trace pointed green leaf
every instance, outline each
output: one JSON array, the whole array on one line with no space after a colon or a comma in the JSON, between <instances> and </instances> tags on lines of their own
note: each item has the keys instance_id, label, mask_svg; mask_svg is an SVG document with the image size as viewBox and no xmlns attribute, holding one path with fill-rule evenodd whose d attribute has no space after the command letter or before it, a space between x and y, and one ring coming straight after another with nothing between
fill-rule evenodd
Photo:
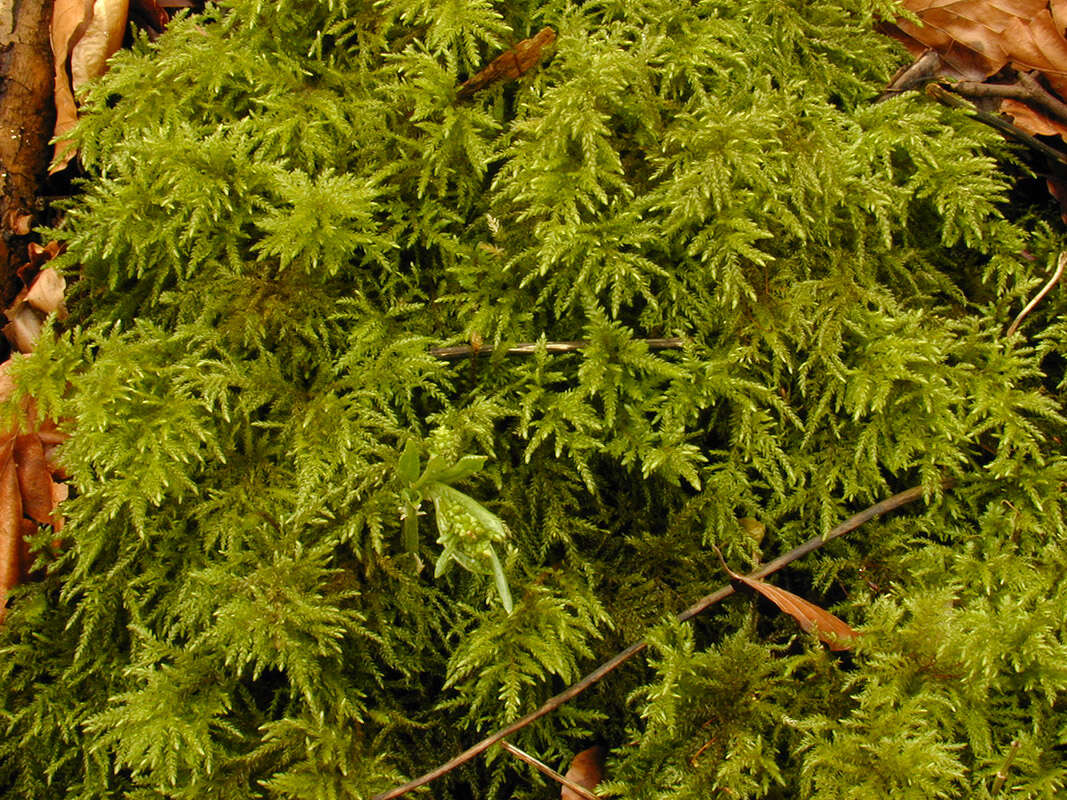
<instances>
[{"instance_id":1,"label":"pointed green leaf","mask_svg":"<svg viewBox=\"0 0 1067 800\"><path fill-rule=\"evenodd\" d=\"M402 484L407 485L411 485L415 483L419 476L419 455L418 446L414 440L408 440L397 464L397 475Z\"/></svg>"},{"instance_id":2,"label":"pointed green leaf","mask_svg":"<svg viewBox=\"0 0 1067 800\"><path fill-rule=\"evenodd\" d=\"M405 504L404 509L403 534L403 543L406 551L414 553L418 551L418 511L416 506L411 504Z\"/></svg>"},{"instance_id":3,"label":"pointed green leaf","mask_svg":"<svg viewBox=\"0 0 1067 800\"><path fill-rule=\"evenodd\" d=\"M489 555L491 562L494 580L505 611L509 614L513 611L513 601L504 571L494 549L489 545Z\"/></svg>"},{"instance_id":4,"label":"pointed green leaf","mask_svg":"<svg viewBox=\"0 0 1067 800\"><path fill-rule=\"evenodd\" d=\"M434 481L442 483L449 483L463 479L480 471L487 459L485 456L472 456L468 455L461 458L456 464L445 467L442 459L432 458L423 477L424 481ZM434 468L431 472L431 464Z\"/></svg>"}]
</instances>

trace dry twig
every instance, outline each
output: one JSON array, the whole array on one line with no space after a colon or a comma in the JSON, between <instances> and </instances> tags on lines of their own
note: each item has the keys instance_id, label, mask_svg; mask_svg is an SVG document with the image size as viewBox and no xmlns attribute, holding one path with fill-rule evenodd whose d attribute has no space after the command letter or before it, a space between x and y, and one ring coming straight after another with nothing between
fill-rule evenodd
<instances>
[{"instance_id":1,"label":"dry twig","mask_svg":"<svg viewBox=\"0 0 1067 800\"><path fill-rule=\"evenodd\" d=\"M926 93L934 99L948 106L969 111L979 120L987 125L1041 153L1060 166L1067 166L1067 155L1057 150L999 116L977 109L971 104L936 84L929 84L926 88Z\"/></svg>"},{"instance_id":2,"label":"dry twig","mask_svg":"<svg viewBox=\"0 0 1067 800\"><path fill-rule=\"evenodd\" d=\"M490 735L440 766L402 785L374 796L371 800L392 800L433 781L471 760L494 745L502 742L509 736L562 706L601 680L614 670L647 647L647 640L640 640L600 665L577 682L545 702L541 707ZM892 496L860 512L834 528L824 536L816 536L745 577L759 579L775 572L833 540L848 533L874 518L916 501L924 495L923 487L917 486ZM732 585L725 585L702 599L675 617L680 622L685 622L734 593Z\"/></svg>"},{"instance_id":3,"label":"dry twig","mask_svg":"<svg viewBox=\"0 0 1067 800\"><path fill-rule=\"evenodd\" d=\"M549 353L563 353L576 351L589 346L589 342L584 340L560 341L543 343L535 342L520 343L503 351L508 355L527 355L536 353L542 347ZM429 351L431 355L443 360L455 359L470 356L488 355L495 351L493 346L458 345L454 346L431 348ZM652 338L640 340L651 349L681 349L686 341L681 338Z\"/></svg>"},{"instance_id":4,"label":"dry twig","mask_svg":"<svg viewBox=\"0 0 1067 800\"><path fill-rule=\"evenodd\" d=\"M980 98L993 97L1015 99L1035 106L1063 122L1067 122L1067 105L1049 92L1030 74L1024 72L1018 74L1018 82L1014 84L994 84L971 81L960 81L950 85L952 92L969 97Z\"/></svg>"},{"instance_id":5,"label":"dry twig","mask_svg":"<svg viewBox=\"0 0 1067 800\"><path fill-rule=\"evenodd\" d=\"M506 741L501 741L501 747L546 775L587 800L600 800L599 796L578 784L570 780L539 760Z\"/></svg>"},{"instance_id":6,"label":"dry twig","mask_svg":"<svg viewBox=\"0 0 1067 800\"><path fill-rule=\"evenodd\" d=\"M1016 739L1011 742L1008 755L1000 769L997 773L992 787L990 792L991 796L995 796L999 794L1005 783L1010 769L1018 751L1021 743Z\"/></svg>"},{"instance_id":7,"label":"dry twig","mask_svg":"<svg viewBox=\"0 0 1067 800\"><path fill-rule=\"evenodd\" d=\"M1021 323L1025 318L1048 293L1052 289L1062 276L1067 258L1067 250L1059 255L1057 267L1052 276L1040 291L1020 312L1007 330L1006 335L1008 337L1015 333Z\"/></svg>"}]
</instances>

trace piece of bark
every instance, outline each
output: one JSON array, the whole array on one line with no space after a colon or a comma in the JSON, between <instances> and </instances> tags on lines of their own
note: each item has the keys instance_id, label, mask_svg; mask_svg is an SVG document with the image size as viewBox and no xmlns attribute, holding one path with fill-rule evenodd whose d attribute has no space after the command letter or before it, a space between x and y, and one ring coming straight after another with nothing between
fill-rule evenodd
<instances>
[{"instance_id":1,"label":"piece of bark","mask_svg":"<svg viewBox=\"0 0 1067 800\"><path fill-rule=\"evenodd\" d=\"M49 38L49 29L52 0L0 0L0 227L0 299L6 307L21 288L14 273L17 267L26 261L25 242L18 240L21 228L10 230L10 221L22 221L34 211L39 184L47 168L49 153L48 145L54 122L52 95L53 74Z\"/></svg>"},{"instance_id":2,"label":"piece of bark","mask_svg":"<svg viewBox=\"0 0 1067 800\"><path fill-rule=\"evenodd\" d=\"M526 73L540 62L545 53L545 49L555 43L556 33L552 28L545 27L534 36L518 42L515 46L494 59L491 63L458 87L457 92L457 99L462 100L467 98L496 82L515 79Z\"/></svg>"}]
</instances>

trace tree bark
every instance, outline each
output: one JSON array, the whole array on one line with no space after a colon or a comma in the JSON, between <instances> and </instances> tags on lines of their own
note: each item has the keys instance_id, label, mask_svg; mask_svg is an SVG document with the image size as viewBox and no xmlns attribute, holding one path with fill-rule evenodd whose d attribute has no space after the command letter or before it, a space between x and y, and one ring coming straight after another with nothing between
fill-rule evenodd
<instances>
[{"instance_id":1,"label":"tree bark","mask_svg":"<svg viewBox=\"0 0 1067 800\"><path fill-rule=\"evenodd\" d=\"M37 214L36 197L48 163L48 144L54 123L52 58L49 37L52 0L0 0L0 294L5 307L18 291L15 270L26 261L27 226Z\"/></svg>"}]
</instances>

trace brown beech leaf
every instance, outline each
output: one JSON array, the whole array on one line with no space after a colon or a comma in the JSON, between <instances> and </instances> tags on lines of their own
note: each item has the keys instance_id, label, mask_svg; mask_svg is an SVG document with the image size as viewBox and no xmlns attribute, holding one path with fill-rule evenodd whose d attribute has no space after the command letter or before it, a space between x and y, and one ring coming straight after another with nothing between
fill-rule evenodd
<instances>
[{"instance_id":1,"label":"brown beech leaf","mask_svg":"<svg viewBox=\"0 0 1067 800\"><path fill-rule=\"evenodd\" d=\"M1057 30L1061 32L1067 31L1067 0L1049 0L1049 9Z\"/></svg>"},{"instance_id":2,"label":"brown beech leaf","mask_svg":"<svg viewBox=\"0 0 1067 800\"><path fill-rule=\"evenodd\" d=\"M20 302L5 312L10 321L2 330L4 334L20 353L30 353L34 348L35 343L41 332L43 325L44 315L24 303Z\"/></svg>"},{"instance_id":3,"label":"brown beech leaf","mask_svg":"<svg viewBox=\"0 0 1067 800\"><path fill-rule=\"evenodd\" d=\"M1014 124L1022 130L1035 135L1060 136L1067 140L1067 124L1053 118L1023 102L1010 98L1006 98L1001 101L999 110L1011 117Z\"/></svg>"},{"instance_id":4,"label":"brown beech leaf","mask_svg":"<svg viewBox=\"0 0 1067 800\"><path fill-rule=\"evenodd\" d=\"M66 319L67 313L63 297L66 284L64 279L54 268L47 268L40 271L32 280L29 286L19 293L10 307L3 312L10 322L3 329L4 334L20 353L31 353L42 329L47 314L56 312L58 319ZM20 276L32 274L32 261L19 270Z\"/></svg>"},{"instance_id":5,"label":"brown beech leaf","mask_svg":"<svg viewBox=\"0 0 1067 800\"><path fill-rule=\"evenodd\" d=\"M65 280L53 267L41 270L30 286L24 301L41 312L48 313L56 312L59 319L64 319L67 315L64 300L64 293L66 286Z\"/></svg>"},{"instance_id":6,"label":"brown beech leaf","mask_svg":"<svg viewBox=\"0 0 1067 800\"><path fill-rule=\"evenodd\" d=\"M939 58L937 77L951 80L959 78L980 84L990 78L1000 88L1024 77L1040 92L1044 88L1037 85L1038 78L1060 100L1067 99L1067 39L1064 34L1067 17L1067 0L904 0L903 6L918 16L922 24L899 18L895 24L882 26L883 31L900 40L916 57L932 50ZM962 95L980 98L979 105L987 110L999 110L1011 116L1016 127L1030 134L1067 137L1067 122L1056 117L1043 97L1000 98L995 91L988 93L961 88ZM1027 88L1021 83L1013 88Z\"/></svg>"},{"instance_id":7,"label":"brown beech leaf","mask_svg":"<svg viewBox=\"0 0 1067 800\"><path fill-rule=\"evenodd\" d=\"M33 220L33 215L17 208L10 208L4 217L4 227L11 235L20 236L24 236L29 234L32 228Z\"/></svg>"},{"instance_id":8,"label":"brown beech leaf","mask_svg":"<svg viewBox=\"0 0 1067 800\"><path fill-rule=\"evenodd\" d=\"M43 246L32 242L27 246L27 251L30 259L30 263L38 266L59 255L65 249L65 245L61 245L56 240L52 240Z\"/></svg>"},{"instance_id":9,"label":"brown beech leaf","mask_svg":"<svg viewBox=\"0 0 1067 800\"><path fill-rule=\"evenodd\" d=\"M568 770L565 775L567 779L592 792L604 777L605 756L607 752L605 747L597 745L580 752L574 757ZM584 800L579 794L566 786L561 786L561 800Z\"/></svg>"},{"instance_id":10,"label":"brown beech leaf","mask_svg":"<svg viewBox=\"0 0 1067 800\"><path fill-rule=\"evenodd\" d=\"M1062 97L1067 97L1067 40L1054 22L1049 11L1046 7L1039 13L1027 20L1017 18L1008 24L1004 31L1004 35L1011 62L1018 70L1037 70L1042 74L1052 89Z\"/></svg>"},{"instance_id":11,"label":"brown beech leaf","mask_svg":"<svg viewBox=\"0 0 1067 800\"><path fill-rule=\"evenodd\" d=\"M1015 21L1029 19L1047 7L1047 0L905 0L904 7L917 15L922 21L921 25L899 18L894 25L886 26L886 32L902 41L912 54L918 56L927 48L934 49L955 72L954 76L972 80L981 80L1005 67L1011 58L1005 45L1004 32Z\"/></svg>"},{"instance_id":12,"label":"brown beech leaf","mask_svg":"<svg viewBox=\"0 0 1067 800\"><path fill-rule=\"evenodd\" d=\"M0 440L0 623L6 614L6 605L7 597L11 589L18 584L22 571L22 513L21 500L14 458L14 436L9 435Z\"/></svg>"},{"instance_id":13,"label":"brown beech leaf","mask_svg":"<svg viewBox=\"0 0 1067 800\"><path fill-rule=\"evenodd\" d=\"M60 503L66 501L69 497L69 488L68 484L53 481L51 485L52 493L52 499L53 510ZM64 516L53 513L53 518L52 525L55 532L58 533L64 528ZM58 548L59 544L57 540L54 544Z\"/></svg>"},{"instance_id":14,"label":"brown beech leaf","mask_svg":"<svg viewBox=\"0 0 1067 800\"><path fill-rule=\"evenodd\" d=\"M515 79L529 71L541 60L544 48L552 44L556 38L556 33L551 27L545 27L533 37L522 40L509 50L499 56L483 69L459 86L456 99L465 99L497 81Z\"/></svg>"},{"instance_id":15,"label":"brown beech leaf","mask_svg":"<svg viewBox=\"0 0 1067 800\"><path fill-rule=\"evenodd\" d=\"M63 169L75 155L72 145L62 137L77 123L76 91L86 81L103 73L106 68L106 61L121 45L128 14L128 0L55 0L52 19L51 39L55 69L55 102L57 114L54 133L56 140L55 155L50 174Z\"/></svg>"},{"instance_id":16,"label":"brown beech leaf","mask_svg":"<svg viewBox=\"0 0 1067 800\"><path fill-rule=\"evenodd\" d=\"M24 515L40 524L53 524L52 513L54 509L53 481L48 467L41 438L35 433L18 435L15 439L14 456Z\"/></svg>"},{"instance_id":17,"label":"brown beech leaf","mask_svg":"<svg viewBox=\"0 0 1067 800\"><path fill-rule=\"evenodd\" d=\"M730 569L723 560L723 567L731 578L741 582L774 603L779 609L793 617L805 632L814 633L833 650L837 651L850 649L852 641L859 637L859 633L838 617L792 593L762 581L739 574Z\"/></svg>"}]
</instances>

